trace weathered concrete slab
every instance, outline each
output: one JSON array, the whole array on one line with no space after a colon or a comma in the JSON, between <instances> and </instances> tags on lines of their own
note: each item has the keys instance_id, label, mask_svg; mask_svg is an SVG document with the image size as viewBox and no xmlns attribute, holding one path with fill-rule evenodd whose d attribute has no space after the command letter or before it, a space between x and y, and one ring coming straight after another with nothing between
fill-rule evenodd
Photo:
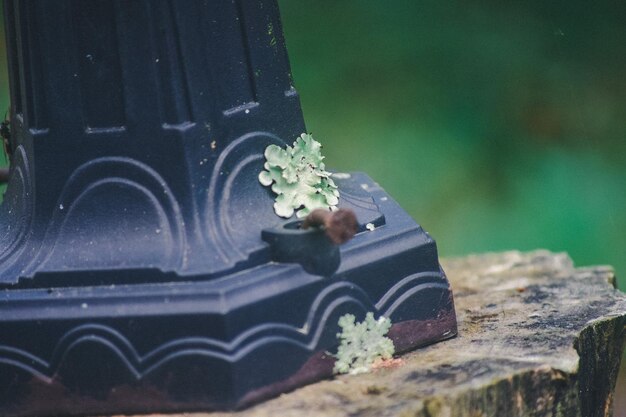
<instances>
[{"instance_id":1,"label":"weathered concrete slab","mask_svg":"<svg viewBox=\"0 0 626 417\"><path fill-rule=\"evenodd\" d=\"M624 342L626 319L626 296L614 289L615 277L610 267L575 268L567 255L537 251L530 253L509 252L466 257L444 261L444 267L453 286L459 322L459 334L457 338L409 353L389 366L364 375L345 376L311 385L237 413L198 413L184 415L196 417L252 416L256 417L351 416L453 417L506 416L603 416L611 414L612 396Z\"/></svg>"}]
</instances>

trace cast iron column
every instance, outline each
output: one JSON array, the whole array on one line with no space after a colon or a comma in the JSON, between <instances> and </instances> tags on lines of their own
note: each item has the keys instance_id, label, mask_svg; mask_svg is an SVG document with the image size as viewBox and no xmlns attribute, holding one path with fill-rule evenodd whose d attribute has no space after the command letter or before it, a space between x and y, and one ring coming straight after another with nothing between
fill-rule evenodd
<instances>
[{"instance_id":1,"label":"cast iron column","mask_svg":"<svg viewBox=\"0 0 626 417\"><path fill-rule=\"evenodd\" d=\"M134 270L132 280L160 279L156 270L184 275L209 275L247 265L256 252L262 251L261 229L276 223L269 192L256 182L243 181L252 170L260 171L263 148L271 143L290 142L305 130L297 93L293 87L277 7L274 1L135 0L131 1L95 0L5 1L10 66L12 147L13 153L11 179L0 217L0 283L13 284L39 273L64 273L53 279L58 283L75 280L87 285L92 278L65 274L77 270L107 271ZM135 271L151 269L150 278Z\"/></svg>"}]
</instances>

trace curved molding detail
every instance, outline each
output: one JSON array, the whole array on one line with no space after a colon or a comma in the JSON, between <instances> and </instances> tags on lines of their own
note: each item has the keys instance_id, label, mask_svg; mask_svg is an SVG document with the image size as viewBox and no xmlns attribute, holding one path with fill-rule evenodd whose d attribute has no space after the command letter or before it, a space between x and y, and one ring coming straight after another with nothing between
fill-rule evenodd
<instances>
[{"instance_id":1,"label":"curved molding detail","mask_svg":"<svg viewBox=\"0 0 626 417\"><path fill-rule=\"evenodd\" d=\"M23 350L0 345L0 364L4 364L16 367L34 376L47 382L51 382L51 378L52 374L48 373L50 368L49 363Z\"/></svg>"},{"instance_id":2,"label":"curved molding detail","mask_svg":"<svg viewBox=\"0 0 626 417\"><path fill-rule=\"evenodd\" d=\"M0 239L0 264L8 264L25 248L25 242L29 232L33 209L32 186L28 156L23 146L19 145L15 150L11 164L12 170L9 183L5 194L3 203L0 209L1 215L4 225ZM1 269L4 271L9 267L3 265Z\"/></svg>"},{"instance_id":3,"label":"curved molding detail","mask_svg":"<svg viewBox=\"0 0 626 417\"><path fill-rule=\"evenodd\" d=\"M270 191L258 182L257 177L262 168L264 161L263 153L267 146L273 144L283 147L285 143L278 137L268 132L251 132L233 141L221 153L215 165L207 195L205 222L204 228L208 233L219 256L225 263L230 264L246 260L250 252L263 246L260 233L261 229L279 224L281 219L275 215L272 208L273 198ZM250 219L254 219L254 227L250 226ZM245 192L234 191L244 188Z\"/></svg>"},{"instance_id":4,"label":"curved molding detail","mask_svg":"<svg viewBox=\"0 0 626 417\"><path fill-rule=\"evenodd\" d=\"M414 296L435 286L442 286L445 282L443 275L435 273L413 274L402 280L392 288L374 305L362 288L348 281L335 282L323 289L311 304L306 321L301 328L281 323L265 323L251 328L229 342L209 337L186 337L168 341L142 355L128 338L111 326L95 323L87 323L70 329L57 343L48 361L22 350L9 346L0 346L0 363L17 367L45 381L49 381L61 372L65 361L70 360L73 352L94 344L111 352L135 379L139 380L183 357L208 357L227 366L255 357L256 353L268 349L294 349L305 356L321 349L327 349L335 343L338 318L344 314L349 313L359 316L371 311L388 316L405 301L415 302Z\"/></svg>"},{"instance_id":5,"label":"curved molding detail","mask_svg":"<svg viewBox=\"0 0 626 417\"><path fill-rule=\"evenodd\" d=\"M31 270L36 271L42 269L54 271L74 266L66 263L62 252L70 250L81 251L77 258L81 260L81 267L87 266L91 252L98 252L98 267L107 269L143 267L158 267L164 270L170 270L182 267L185 242L184 222L179 205L166 182L158 173L147 165L131 158L119 157L105 157L92 160L76 169L69 178L60 195L44 238L44 243L49 249L31 264ZM81 229L92 227L92 222L98 222L97 210L109 212L110 216L102 216L104 223L98 225L102 231L100 241L90 248L93 241L87 242L77 241L82 247L71 249L77 244L70 240L80 236ZM136 244L140 240L152 240L161 239L162 254L142 254L140 245ZM117 201L111 201L110 195L116 195ZM90 213L90 218L86 219L85 213ZM119 262L120 257L125 258L124 262ZM150 250L160 247L153 245Z\"/></svg>"},{"instance_id":6,"label":"curved molding detail","mask_svg":"<svg viewBox=\"0 0 626 417\"><path fill-rule=\"evenodd\" d=\"M418 291L429 288L439 288L449 290L449 285L444 275L440 272L424 272L410 275L398 282L385 293L376 304L376 308L380 313L386 317L391 317L398 306L407 298L406 295L410 293L412 294Z\"/></svg>"},{"instance_id":7,"label":"curved molding detail","mask_svg":"<svg viewBox=\"0 0 626 417\"><path fill-rule=\"evenodd\" d=\"M306 324L302 328L276 323L268 323L256 326L229 342L225 342L207 337L192 337L176 339L163 344L142 356L137 351L130 340L112 327L94 323L81 325L70 330L60 339L55 348L50 361L46 361L26 351L6 346L0 346L0 362L17 367L42 379L49 380L58 373L71 352L81 348L82 344L97 344L110 350L128 370L132 374L139 379L182 356L207 356L226 363L238 362L257 350L287 344L307 353L311 353L317 349L325 331L331 330L329 336L335 337L335 324L340 316L348 311L365 313L373 308L363 291L344 282L319 295L313 305Z\"/></svg>"}]
</instances>

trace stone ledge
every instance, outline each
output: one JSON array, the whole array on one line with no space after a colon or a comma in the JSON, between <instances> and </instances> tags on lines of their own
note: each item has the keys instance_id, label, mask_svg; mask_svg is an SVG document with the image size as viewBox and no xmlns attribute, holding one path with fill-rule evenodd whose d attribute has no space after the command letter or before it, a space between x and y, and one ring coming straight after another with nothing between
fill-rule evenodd
<instances>
[{"instance_id":1,"label":"stone ledge","mask_svg":"<svg viewBox=\"0 0 626 417\"><path fill-rule=\"evenodd\" d=\"M193 413L184 415L193 417L262 416L282 417L347 416L457 417L502 416L576 416L587 417L611 415L614 388L624 344L626 317L626 297L614 288L615 278L612 268L603 266L575 268L567 254L537 251L529 253L511 252L477 255L442 261L453 288L459 323L459 334L457 338L406 354L392 366L359 376L342 376L305 387L245 410L234 413Z\"/></svg>"}]
</instances>

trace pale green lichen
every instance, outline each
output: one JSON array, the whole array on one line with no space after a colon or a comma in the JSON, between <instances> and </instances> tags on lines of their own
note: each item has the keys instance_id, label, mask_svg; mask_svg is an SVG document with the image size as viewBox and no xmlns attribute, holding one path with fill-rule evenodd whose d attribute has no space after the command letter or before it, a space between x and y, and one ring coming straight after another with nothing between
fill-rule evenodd
<instances>
[{"instance_id":1,"label":"pale green lichen","mask_svg":"<svg viewBox=\"0 0 626 417\"><path fill-rule=\"evenodd\" d=\"M392 340L385 337L391 326L391 320L382 316L377 321L372 313L368 312L363 322L355 323L355 315L347 314L339 318L338 324L343 329L337 336L340 342L337 352L334 373L348 373L353 375L369 371L376 360L391 359L395 351Z\"/></svg>"},{"instance_id":2,"label":"pale green lichen","mask_svg":"<svg viewBox=\"0 0 626 417\"><path fill-rule=\"evenodd\" d=\"M276 145L271 145L266 148L264 153L266 160L263 171L259 175L259 182L265 186L269 186L276 195L274 206L275 213L279 216L287 218L291 217L295 211L298 218L304 217L316 208L335 209L339 198L339 191L331 177L331 173L325 170L324 158L321 154L321 144L313 139L310 134L302 134L292 145L284 149Z\"/></svg>"}]
</instances>

